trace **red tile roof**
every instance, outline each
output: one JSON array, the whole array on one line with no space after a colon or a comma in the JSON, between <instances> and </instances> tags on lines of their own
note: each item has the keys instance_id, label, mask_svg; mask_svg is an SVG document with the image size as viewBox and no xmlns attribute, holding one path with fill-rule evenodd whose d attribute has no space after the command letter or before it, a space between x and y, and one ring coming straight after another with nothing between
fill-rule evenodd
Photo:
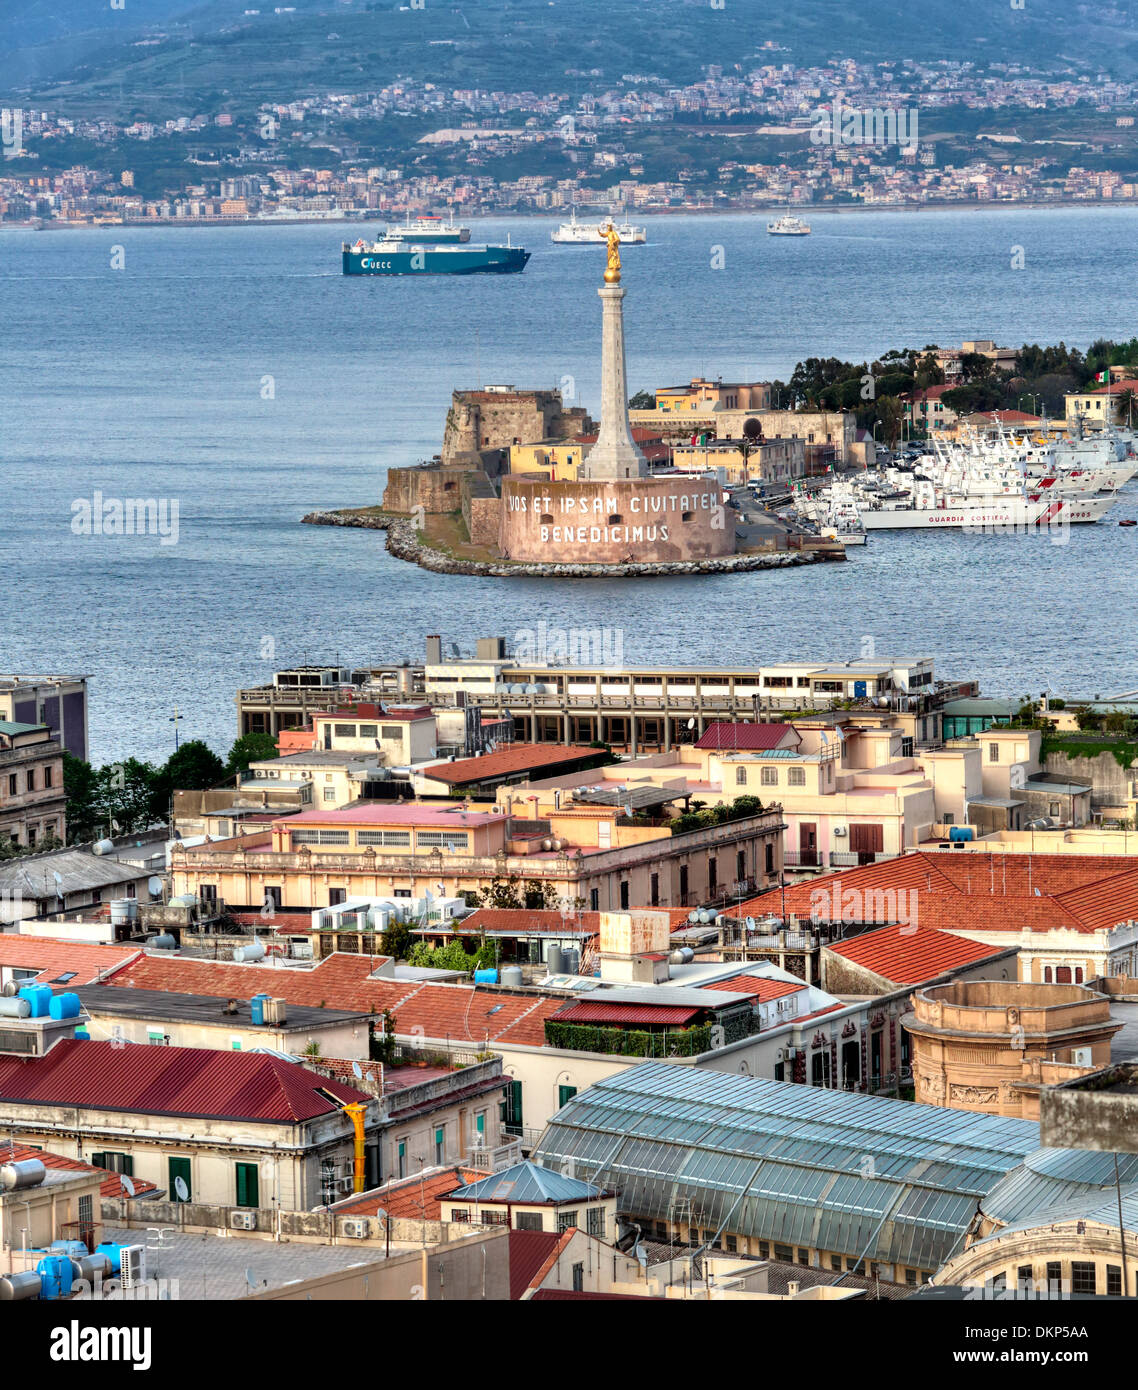
<instances>
[{"instance_id":1,"label":"red tile roof","mask_svg":"<svg viewBox=\"0 0 1138 1390\"><path fill-rule=\"evenodd\" d=\"M155 1184L139 1177L131 1177L133 1192L128 1194L121 1182L122 1175L83 1161L66 1157L62 1155L9 1139L0 1143L0 1164L30 1160L39 1160L48 1168L56 1170L105 1174L100 1187L100 1195L109 1198L123 1198L144 1196L159 1191Z\"/></svg>"},{"instance_id":2,"label":"red tile roof","mask_svg":"<svg viewBox=\"0 0 1138 1390\"><path fill-rule=\"evenodd\" d=\"M508 1237L509 1244L510 1294L511 1300L518 1300L530 1288L534 1278L560 1243L561 1238L557 1233L540 1231L525 1231L510 1229Z\"/></svg>"},{"instance_id":3,"label":"red tile roof","mask_svg":"<svg viewBox=\"0 0 1138 1390\"><path fill-rule=\"evenodd\" d=\"M381 1208L390 1217L437 1221L441 1217L440 1200L460 1185L477 1181L486 1176L484 1171L454 1166L440 1169L425 1169L423 1174L393 1181L360 1196L358 1200L336 1206L336 1215L376 1215Z\"/></svg>"},{"instance_id":4,"label":"red tile roof","mask_svg":"<svg viewBox=\"0 0 1138 1390\"><path fill-rule=\"evenodd\" d=\"M903 924L881 928L830 946L831 951L897 984L919 984L955 969L992 957L1003 949L923 926L914 929Z\"/></svg>"},{"instance_id":5,"label":"red tile roof","mask_svg":"<svg viewBox=\"0 0 1138 1390\"><path fill-rule=\"evenodd\" d=\"M758 977L743 973L729 978L707 983L701 987L708 990L724 991L751 996L758 1003L767 1002L799 991L806 988L806 983Z\"/></svg>"},{"instance_id":6,"label":"red tile roof","mask_svg":"<svg viewBox=\"0 0 1138 1390\"><path fill-rule=\"evenodd\" d=\"M771 750L777 748L788 733L796 734L794 727L785 723L762 723L717 721L710 724L696 744L699 749L726 750ZM800 736L795 736L794 744L800 743Z\"/></svg>"},{"instance_id":7,"label":"red tile roof","mask_svg":"<svg viewBox=\"0 0 1138 1390\"><path fill-rule=\"evenodd\" d=\"M458 785L483 782L522 771L546 768L572 767L604 755L602 750L585 746L538 744L514 744L482 756L429 766L423 770L423 776L432 780Z\"/></svg>"},{"instance_id":8,"label":"red tile roof","mask_svg":"<svg viewBox=\"0 0 1138 1390\"><path fill-rule=\"evenodd\" d=\"M555 1021L576 1024L684 1024L702 1012L698 1008L675 1005L640 1005L620 1003L602 1003L598 1001L582 1001L571 1005L555 1016ZM708 1008L715 1008L714 1001L709 1001Z\"/></svg>"},{"instance_id":9,"label":"red tile roof","mask_svg":"<svg viewBox=\"0 0 1138 1390\"><path fill-rule=\"evenodd\" d=\"M101 975L143 955L138 946L123 946L82 943L3 932L0 936L0 965L20 969L39 969L41 982L69 971L75 971L75 978L66 984L71 987L97 982Z\"/></svg>"},{"instance_id":10,"label":"red tile roof","mask_svg":"<svg viewBox=\"0 0 1138 1390\"><path fill-rule=\"evenodd\" d=\"M466 985L422 984L415 981L371 978L377 959L363 955L336 952L308 971L275 966L243 965L174 957L146 956L115 974L108 984L246 999L263 990L297 1005L340 1008L378 1015L389 1008L396 1017L398 1035L481 1043L495 1041L541 1046L544 1042L543 1020L559 1008L564 1000L537 994L517 995Z\"/></svg>"},{"instance_id":11,"label":"red tile roof","mask_svg":"<svg viewBox=\"0 0 1138 1390\"><path fill-rule=\"evenodd\" d=\"M1121 856L919 851L785 888L785 910L806 918L816 912L821 919L889 923L910 919L915 912L919 925L943 931L1047 931L1061 928L1090 933L1138 917L1138 868ZM734 909L739 917L782 912L783 891L775 888Z\"/></svg>"},{"instance_id":12,"label":"red tile roof","mask_svg":"<svg viewBox=\"0 0 1138 1390\"><path fill-rule=\"evenodd\" d=\"M632 1294L582 1290L576 1291L564 1288L540 1288L531 1295L530 1301L562 1301L591 1300L618 1301L647 1299L651 1301L659 1301L659 1296L644 1294Z\"/></svg>"},{"instance_id":13,"label":"red tile roof","mask_svg":"<svg viewBox=\"0 0 1138 1390\"><path fill-rule=\"evenodd\" d=\"M269 1054L175 1047L117 1046L108 1041L66 1039L56 1043L44 1056L30 1059L0 1058L0 1100L64 1106L79 1106L135 1113L285 1123L303 1121L336 1111L338 1105L318 1092L325 1090L342 1102L370 1100L364 1093Z\"/></svg>"}]
</instances>

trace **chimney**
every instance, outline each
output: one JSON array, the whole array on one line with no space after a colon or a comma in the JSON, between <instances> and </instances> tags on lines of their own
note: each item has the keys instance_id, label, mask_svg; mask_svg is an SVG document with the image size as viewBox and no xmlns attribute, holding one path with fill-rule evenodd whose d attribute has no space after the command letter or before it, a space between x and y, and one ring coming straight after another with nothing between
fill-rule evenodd
<instances>
[{"instance_id":1,"label":"chimney","mask_svg":"<svg viewBox=\"0 0 1138 1390\"><path fill-rule=\"evenodd\" d=\"M440 665L442 661L442 640L440 635L427 635L426 640L426 665Z\"/></svg>"},{"instance_id":2,"label":"chimney","mask_svg":"<svg viewBox=\"0 0 1138 1390\"><path fill-rule=\"evenodd\" d=\"M799 1281L794 1280L790 1280L787 1285L788 1297L793 1298L797 1297L800 1287Z\"/></svg>"}]
</instances>

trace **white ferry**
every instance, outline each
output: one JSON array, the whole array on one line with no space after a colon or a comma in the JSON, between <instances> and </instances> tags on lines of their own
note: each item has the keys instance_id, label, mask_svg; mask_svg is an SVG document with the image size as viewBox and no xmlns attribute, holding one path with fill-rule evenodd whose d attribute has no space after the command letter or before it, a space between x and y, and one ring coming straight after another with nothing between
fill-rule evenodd
<instances>
[{"instance_id":1,"label":"white ferry","mask_svg":"<svg viewBox=\"0 0 1138 1390\"><path fill-rule=\"evenodd\" d=\"M444 222L439 216L425 215L413 219L409 216L402 225L386 228L385 239L389 241L404 241L418 244L459 244L469 242L471 233L469 228L455 225L452 212L449 222Z\"/></svg>"},{"instance_id":2,"label":"white ferry","mask_svg":"<svg viewBox=\"0 0 1138 1390\"><path fill-rule=\"evenodd\" d=\"M767 232L772 235L789 236L802 236L811 234L811 226L801 219L790 214L785 214L767 225Z\"/></svg>"},{"instance_id":3,"label":"white ferry","mask_svg":"<svg viewBox=\"0 0 1138 1390\"><path fill-rule=\"evenodd\" d=\"M612 217L597 223L579 222L574 208L569 222L562 223L551 234L551 240L557 244L595 244L613 223ZM632 245L645 244L647 240L646 228L625 222L616 224L616 230L622 245Z\"/></svg>"}]
</instances>

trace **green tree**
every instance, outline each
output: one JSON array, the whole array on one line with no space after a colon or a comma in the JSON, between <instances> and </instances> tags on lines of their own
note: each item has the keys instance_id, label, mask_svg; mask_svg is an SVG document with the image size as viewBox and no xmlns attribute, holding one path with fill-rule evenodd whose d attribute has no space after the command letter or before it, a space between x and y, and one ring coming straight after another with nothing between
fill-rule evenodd
<instances>
[{"instance_id":1,"label":"green tree","mask_svg":"<svg viewBox=\"0 0 1138 1390\"><path fill-rule=\"evenodd\" d=\"M151 809L155 820L161 822L168 820L171 800L175 790L205 790L215 786L226 778L226 768L220 759L203 740L190 740L181 744L162 767L154 773Z\"/></svg>"},{"instance_id":2,"label":"green tree","mask_svg":"<svg viewBox=\"0 0 1138 1390\"><path fill-rule=\"evenodd\" d=\"M68 837L71 843L84 843L95 838L98 827L99 780L97 771L87 762L64 751L62 756L64 789L67 800L66 817Z\"/></svg>"},{"instance_id":3,"label":"green tree","mask_svg":"<svg viewBox=\"0 0 1138 1390\"><path fill-rule=\"evenodd\" d=\"M896 396L883 396L876 401L876 415L882 426L882 434L889 448L893 448L900 434L903 417L903 406Z\"/></svg>"},{"instance_id":4,"label":"green tree","mask_svg":"<svg viewBox=\"0 0 1138 1390\"><path fill-rule=\"evenodd\" d=\"M155 812L157 771L150 763L129 757L122 762L103 766L98 770L96 806L98 833L132 833L166 819L166 809Z\"/></svg>"},{"instance_id":5,"label":"green tree","mask_svg":"<svg viewBox=\"0 0 1138 1390\"><path fill-rule=\"evenodd\" d=\"M639 391L629 399L629 409L634 410L651 410L655 409L655 398L653 393L649 391Z\"/></svg>"},{"instance_id":6,"label":"green tree","mask_svg":"<svg viewBox=\"0 0 1138 1390\"><path fill-rule=\"evenodd\" d=\"M384 954L396 960L407 960L414 943L410 928L405 922L394 921L381 935L381 949Z\"/></svg>"},{"instance_id":7,"label":"green tree","mask_svg":"<svg viewBox=\"0 0 1138 1390\"><path fill-rule=\"evenodd\" d=\"M271 759L278 756L277 740L270 734L263 731L254 731L240 736L231 747L226 763L228 773L235 776L247 772L251 762Z\"/></svg>"}]
</instances>

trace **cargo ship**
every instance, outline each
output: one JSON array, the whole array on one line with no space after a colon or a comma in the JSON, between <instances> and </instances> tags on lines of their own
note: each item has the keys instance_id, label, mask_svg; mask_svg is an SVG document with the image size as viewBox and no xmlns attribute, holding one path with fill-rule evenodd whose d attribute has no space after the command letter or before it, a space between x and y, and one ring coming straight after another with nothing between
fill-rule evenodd
<instances>
[{"instance_id":1,"label":"cargo ship","mask_svg":"<svg viewBox=\"0 0 1138 1390\"><path fill-rule=\"evenodd\" d=\"M368 244L361 239L354 244L342 243L342 269L344 275L466 275L482 273L508 274L522 272L531 255L521 247L494 245L450 244L432 245L418 244L390 238Z\"/></svg>"}]
</instances>

